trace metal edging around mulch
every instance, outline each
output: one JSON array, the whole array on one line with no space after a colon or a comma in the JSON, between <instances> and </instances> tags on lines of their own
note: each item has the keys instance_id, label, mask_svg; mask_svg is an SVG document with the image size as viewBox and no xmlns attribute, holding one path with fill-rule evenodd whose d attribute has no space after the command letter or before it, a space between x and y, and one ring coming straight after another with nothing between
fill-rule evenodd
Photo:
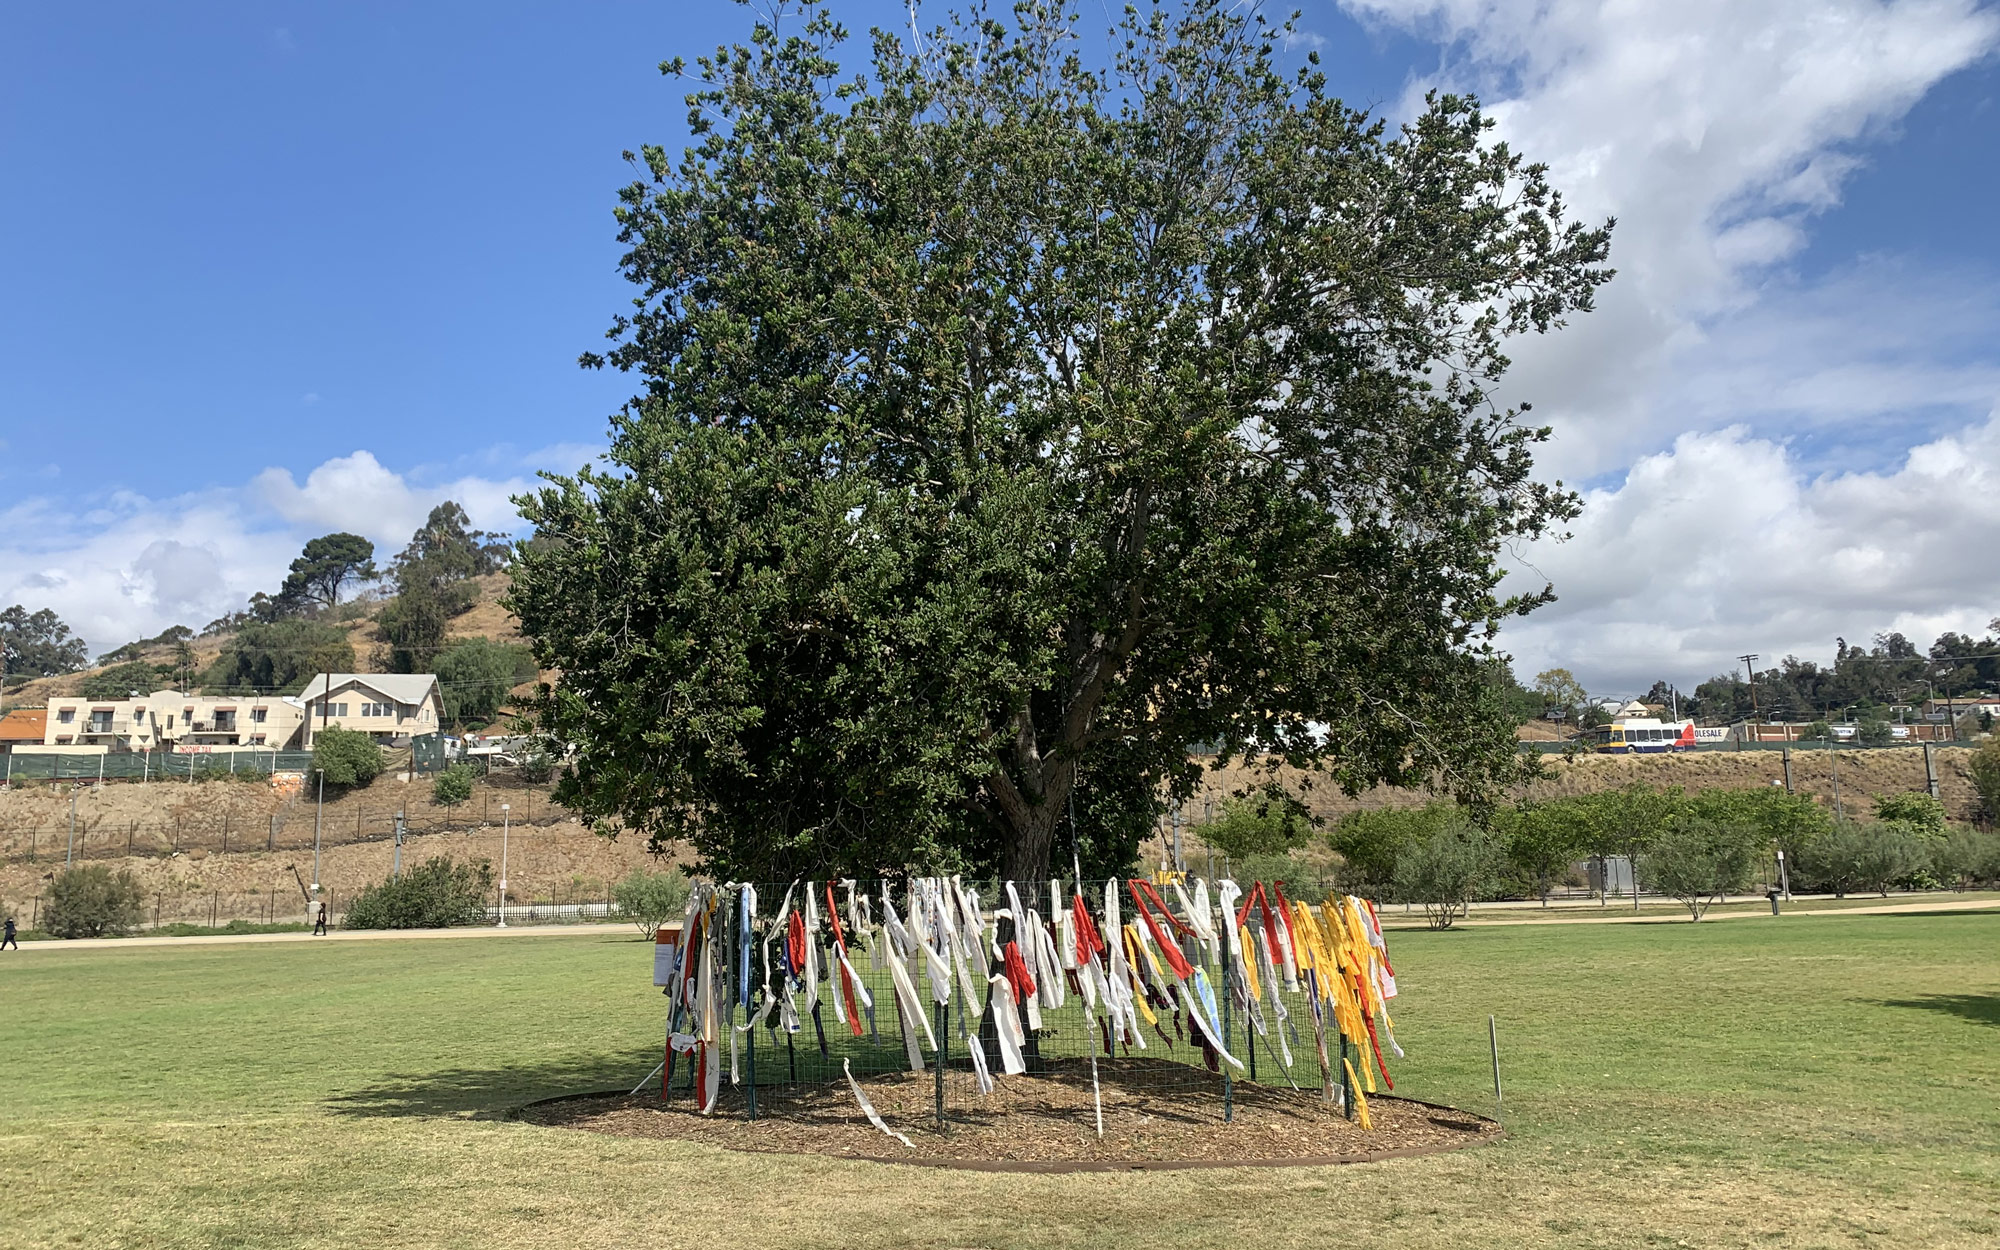
<instances>
[{"instance_id":1,"label":"metal edging around mulch","mask_svg":"<svg viewBox=\"0 0 2000 1250\"><path fill-rule=\"evenodd\" d=\"M1374 1163L1446 1153L1505 1140L1508 1135L1497 1121L1451 1106L1394 1095L1382 1095L1370 1101L1396 1102L1469 1117L1494 1128L1464 1141L1345 1154L1256 1159L1152 1160L1025 1160L912 1157L771 1150L720 1145L695 1138L662 1138L704 1145L734 1153L812 1155L827 1159L995 1173L1056 1175L1064 1174L1240 1168L1312 1167ZM503 1118L517 1120L531 1108L606 1097L631 1097L629 1090L611 1090L569 1094L535 1100L505 1110Z\"/></svg>"}]
</instances>

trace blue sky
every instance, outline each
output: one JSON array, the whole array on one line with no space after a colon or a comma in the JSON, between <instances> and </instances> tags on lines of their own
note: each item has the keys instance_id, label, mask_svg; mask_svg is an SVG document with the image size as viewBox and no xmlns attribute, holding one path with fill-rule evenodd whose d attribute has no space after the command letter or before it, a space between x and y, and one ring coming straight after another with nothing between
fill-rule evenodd
<instances>
[{"instance_id":1,"label":"blue sky","mask_svg":"<svg viewBox=\"0 0 2000 1250\"><path fill-rule=\"evenodd\" d=\"M509 527L508 497L541 469L572 470L599 447L623 379L575 368L625 300L610 215L627 147L683 141L682 91L655 66L744 35L749 11L722 3L9 5L0 36L0 602L56 607L100 650L180 620L197 626L277 579L305 536L354 528L393 551L438 498L460 497L484 525ZM1554 577L1563 603L1509 637L1525 670L1565 662L1603 691L1706 676L1739 651L1815 653L1883 626L1977 628L2000 610L2000 429L2000 233L1991 225L2000 179L2000 20L1982 3L1700 1L1640 8L1547 0L1355 0L1308 5L1293 56L1316 44L1345 95L1399 117L1427 84L1481 91L1509 139L1550 164L1583 211L1619 215L1615 282L1602 312L1555 341L1524 345L1514 387L1558 425L1549 470L1590 489L1592 505L1573 540L1513 554L1522 578ZM902 4L838 4L850 27L904 23Z\"/></svg>"}]
</instances>

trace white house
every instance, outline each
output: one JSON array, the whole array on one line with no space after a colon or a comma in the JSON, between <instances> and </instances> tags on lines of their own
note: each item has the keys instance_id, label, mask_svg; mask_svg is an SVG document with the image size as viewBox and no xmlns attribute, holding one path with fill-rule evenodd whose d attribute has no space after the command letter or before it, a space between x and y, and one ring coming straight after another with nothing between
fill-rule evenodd
<instances>
[{"instance_id":1,"label":"white house","mask_svg":"<svg viewBox=\"0 0 2000 1250\"><path fill-rule=\"evenodd\" d=\"M380 743L401 745L414 737L441 732L443 711L439 683L433 674L333 674L316 677L299 696L306 712L301 747L310 750L316 734L329 726L369 733Z\"/></svg>"}]
</instances>

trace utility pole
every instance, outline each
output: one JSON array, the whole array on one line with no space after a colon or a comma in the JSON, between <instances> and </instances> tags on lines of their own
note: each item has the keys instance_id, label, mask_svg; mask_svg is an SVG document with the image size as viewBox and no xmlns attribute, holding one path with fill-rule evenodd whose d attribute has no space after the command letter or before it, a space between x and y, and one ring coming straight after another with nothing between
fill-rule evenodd
<instances>
[{"instance_id":1,"label":"utility pole","mask_svg":"<svg viewBox=\"0 0 2000 1250\"><path fill-rule=\"evenodd\" d=\"M1753 725L1760 723L1755 682L1754 663L1760 657L1756 654L1752 653L1737 657L1745 664L1752 704L1752 714L1751 721Z\"/></svg>"}]
</instances>

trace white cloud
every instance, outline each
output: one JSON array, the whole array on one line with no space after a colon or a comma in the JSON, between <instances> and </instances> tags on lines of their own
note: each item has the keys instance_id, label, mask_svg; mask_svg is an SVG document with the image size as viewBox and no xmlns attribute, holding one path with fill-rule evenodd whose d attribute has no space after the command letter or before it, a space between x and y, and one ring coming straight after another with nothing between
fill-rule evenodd
<instances>
[{"instance_id":1,"label":"white cloud","mask_svg":"<svg viewBox=\"0 0 2000 1250\"><path fill-rule=\"evenodd\" d=\"M242 605L254 590L274 590L306 539L336 529L370 537L383 557L401 549L432 507L446 499L458 500L478 528L512 533L522 524L507 497L531 485L524 475L501 480L472 476L422 485L385 467L365 450L313 468L301 486L287 469L269 468L243 486L157 499L117 490L96 497L36 496L20 499L0 513L0 603L54 608L97 652L177 624L200 625Z\"/></svg>"},{"instance_id":2,"label":"white cloud","mask_svg":"<svg viewBox=\"0 0 2000 1250\"><path fill-rule=\"evenodd\" d=\"M1557 431L1543 466L1567 479L1618 483L1590 493L1572 543L1538 543L1522 554L1521 584L1552 580L1562 601L1506 634L1522 672L1561 662L1607 692L1642 690L1657 678L1688 682L1728 668L1740 653L1826 655L1836 634L1855 640L1897 627L1924 641L1941 628L1980 629L2000 610L2000 483L1991 476L2000 462L2000 306L1989 275L1925 273L1889 256L1859 258L1835 275L1807 281L1788 271L1819 214L1838 204L1861 144L1893 138L1893 126L1934 84L2000 46L2000 11L1972 0L1680 0L1338 0L1361 20L1401 27L1444 44L1439 70L1411 84L1407 112L1429 87L1478 90L1506 141L1550 170L1581 220L1617 216L1611 263L1620 271L1592 312L1555 336L1518 343L1508 396L1529 399Z\"/></svg>"},{"instance_id":3,"label":"white cloud","mask_svg":"<svg viewBox=\"0 0 2000 1250\"><path fill-rule=\"evenodd\" d=\"M1922 645L1946 628L1978 635L2000 611L2000 407L1985 420L1915 446L1892 469L1807 475L1784 445L1737 429L1683 434L1668 451L1639 459L1619 487L1592 492L1570 542L1540 544L1519 576L1536 585L1544 575L1568 591L1560 602L1508 633L1521 674L1559 663L1576 665L1587 686L1611 693L1640 693L1658 678L1690 683L1730 667L1735 655L1756 651L1768 662L1788 653L1825 660L1837 635L1859 643L1881 630L1900 629Z\"/></svg>"},{"instance_id":4,"label":"white cloud","mask_svg":"<svg viewBox=\"0 0 2000 1250\"><path fill-rule=\"evenodd\" d=\"M403 545L435 504L448 497L462 504L476 527L508 532L519 524L509 496L529 488L530 480L520 475L501 481L467 476L435 486L417 487L382 465L371 453L362 450L327 461L311 471L302 487L285 468L267 468L251 482L253 493L265 506L290 523L319 532L337 530L358 533L380 544Z\"/></svg>"},{"instance_id":5,"label":"white cloud","mask_svg":"<svg viewBox=\"0 0 2000 1250\"><path fill-rule=\"evenodd\" d=\"M1686 414L1658 402L1657 387L1677 368L1677 353L1703 345L1715 319L1755 303L1763 271L1797 253L1813 216L1837 203L1842 179L1858 165L1849 145L1884 133L1938 80L1989 53L2000 40L2000 14L1969 0L1822 0L1811 4L1756 0L1603 3L1590 0L1340 0L1356 16L1428 34L1449 46L1444 69L1413 86L1413 99L1429 86L1479 89L1503 137L1531 158L1549 162L1554 181L1586 221L1618 216L1611 260L1620 275L1601 295L1599 309L1557 336L1519 344L1511 392L1531 400L1562 434L1549 463L1572 478L1616 469L1686 429Z\"/></svg>"}]
</instances>

